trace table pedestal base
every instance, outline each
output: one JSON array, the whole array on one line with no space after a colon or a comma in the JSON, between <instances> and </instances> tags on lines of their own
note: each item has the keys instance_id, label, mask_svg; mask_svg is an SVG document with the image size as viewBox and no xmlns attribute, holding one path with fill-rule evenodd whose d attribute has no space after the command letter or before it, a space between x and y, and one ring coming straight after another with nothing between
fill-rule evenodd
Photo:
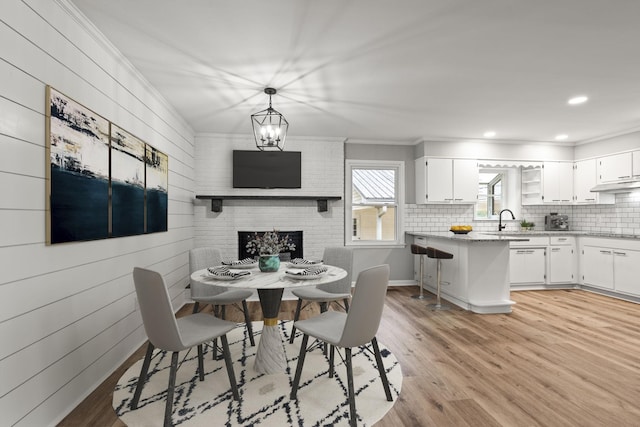
<instances>
[{"instance_id":1,"label":"table pedestal base","mask_svg":"<svg viewBox=\"0 0 640 427\"><path fill-rule=\"evenodd\" d=\"M269 374L280 374L286 371L286 359L283 345L283 341L277 324L283 289L259 289L258 292L263 315L264 324L256 353L254 368L258 373Z\"/></svg>"}]
</instances>

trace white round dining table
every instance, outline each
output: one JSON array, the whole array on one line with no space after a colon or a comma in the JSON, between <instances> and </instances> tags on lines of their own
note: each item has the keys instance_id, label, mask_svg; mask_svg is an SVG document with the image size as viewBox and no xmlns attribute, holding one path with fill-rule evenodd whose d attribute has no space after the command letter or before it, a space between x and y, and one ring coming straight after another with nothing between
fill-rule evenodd
<instances>
[{"instance_id":1,"label":"white round dining table","mask_svg":"<svg viewBox=\"0 0 640 427\"><path fill-rule=\"evenodd\" d=\"M284 288L294 288L306 286L312 286L334 282L347 276L346 270L338 267L327 265L327 272L312 279L300 279L289 276L284 272L294 269L288 267L288 263L282 262L277 272L261 272L257 267L249 269L250 275L242 276L232 280L221 280L214 277L205 269L195 271L191 276L191 280L202 284L241 289L257 289L263 316L264 323L256 354L254 368L258 373L270 374L283 373L286 368L286 359L284 351L284 344L277 325L278 317Z\"/></svg>"}]
</instances>

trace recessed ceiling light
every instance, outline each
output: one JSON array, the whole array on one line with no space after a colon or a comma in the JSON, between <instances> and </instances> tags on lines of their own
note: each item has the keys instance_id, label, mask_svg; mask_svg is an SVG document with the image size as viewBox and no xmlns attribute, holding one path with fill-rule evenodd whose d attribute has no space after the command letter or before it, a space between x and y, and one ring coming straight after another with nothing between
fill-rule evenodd
<instances>
[{"instance_id":1,"label":"recessed ceiling light","mask_svg":"<svg viewBox=\"0 0 640 427\"><path fill-rule=\"evenodd\" d=\"M577 96L568 100L568 104L571 105L576 105L581 104L587 101L589 97L585 96Z\"/></svg>"},{"instance_id":2,"label":"recessed ceiling light","mask_svg":"<svg viewBox=\"0 0 640 427\"><path fill-rule=\"evenodd\" d=\"M483 136L487 138L491 138L496 136L496 132L494 131L488 131L484 133Z\"/></svg>"},{"instance_id":3,"label":"recessed ceiling light","mask_svg":"<svg viewBox=\"0 0 640 427\"><path fill-rule=\"evenodd\" d=\"M558 140L565 140L569 137L568 136L567 134L559 134L555 136L555 139Z\"/></svg>"}]
</instances>

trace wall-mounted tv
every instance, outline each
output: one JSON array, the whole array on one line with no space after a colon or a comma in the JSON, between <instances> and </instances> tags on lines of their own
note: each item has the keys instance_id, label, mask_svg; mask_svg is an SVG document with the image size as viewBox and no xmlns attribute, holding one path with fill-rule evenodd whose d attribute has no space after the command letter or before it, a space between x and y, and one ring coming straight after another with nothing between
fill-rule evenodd
<instances>
[{"instance_id":1,"label":"wall-mounted tv","mask_svg":"<svg viewBox=\"0 0 640 427\"><path fill-rule=\"evenodd\" d=\"M301 188L301 152L281 151L253 151L233 150L233 188Z\"/></svg>"}]
</instances>

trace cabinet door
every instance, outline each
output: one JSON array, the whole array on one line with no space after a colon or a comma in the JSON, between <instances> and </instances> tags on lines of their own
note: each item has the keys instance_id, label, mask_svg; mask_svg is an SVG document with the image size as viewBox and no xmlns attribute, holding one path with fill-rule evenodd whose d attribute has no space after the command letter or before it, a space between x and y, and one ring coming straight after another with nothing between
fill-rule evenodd
<instances>
[{"instance_id":1,"label":"cabinet door","mask_svg":"<svg viewBox=\"0 0 640 427\"><path fill-rule=\"evenodd\" d=\"M452 159L440 159L428 158L426 168L426 184L427 202L434 203L451 203L453 200L453 163Z\"/></svg>"},{"instance_id":2,"label":"cabinet door","mask_svg":"<svg viewBox=\"0 0 640 427\"><path fill-rule=\"evenodd\" d=\"M574 168L574 202L578 204L615 204L615 194L609 193L599 193L590 191L597 183L597 159L589 159L576 162Z\"/></svg>"},{"instance_id":3,"label":"cabinet door","mask_svg":"<svg viewBox=\"0 0 640 427\"><path fill-rule=\"evenodd\" d=\"M478 162L475 160L454 159L453 162L453 193L454 201L460 203L476 203L479 190L479 173Z\"/></svg>"},{"instance_id":4,"label":"cabinet door","mask_svg":"<svg viewBox=\"0 0 640 427\"><path fill-rule=\"evenodd\" d=\"M637 178L640 177L640 151L634 151L632 154L632 173L633 177Z\"/></svg>"},{"instance_id":5,"label":"cabinet door","mask_svg":"<svg viewBox=\"0 0 640 427\"><path fill-rule=\"evenodd\" d=\"M632 152L602 157L598 159L598 175L599 183L616 182L630 179L632 174Z\"/></svg>"},{"instance_id":6,"label":"cabinet door","mask_svg":"<svg viewBox=\"0 0 640 427\"><path fill-rule=\"evenodd\" d=\"M611 249L588 246L583 247L583 283L589 285L609 289L613 289L613 253Z\"/></svg>"},{"instance_id":7,"label":"cabinet door","mask_svg":"<svg viewBox=\"0 0 640 427\"><path fill-rule=\"evenodd\" d=\"M549 246L549 283L553 284L568 283L574 283L575 264L574 259L574 246Z\"/></svg>"},{"instance_id":8,"label":"cabinet door","mask_svg":"<svg viewBox=\"0 0 640 427\"><path fill-rule=\"evenodd\" d=\"M573 196L573 163L563 162L544 162L543 175L543 199L544 203L555 204L566 204L571 203Z\"/></svg>"},{"instance_id":9,"label":"cabinet door","mask_svg":"<svg viewBox=\"0 0 640 427\"><path fill-rule=\"evenodd\" d=\"M510 281L512 285L523 284L545 284L545 249L541 248L519 248L517 249L510 249Z\"/></svg>"},{"instance_id":10,"label":"cabinet door","mask_svg":"<svg viewBox=\"0 0 640 427\"><path fill-rule=\"evenodd\" d=\"M638 273L640 270L640 251L613 249L614 278L615 290L618 291L636 295L640 295L640 280L638 280Z\"/></svg>"}]
</instances>

